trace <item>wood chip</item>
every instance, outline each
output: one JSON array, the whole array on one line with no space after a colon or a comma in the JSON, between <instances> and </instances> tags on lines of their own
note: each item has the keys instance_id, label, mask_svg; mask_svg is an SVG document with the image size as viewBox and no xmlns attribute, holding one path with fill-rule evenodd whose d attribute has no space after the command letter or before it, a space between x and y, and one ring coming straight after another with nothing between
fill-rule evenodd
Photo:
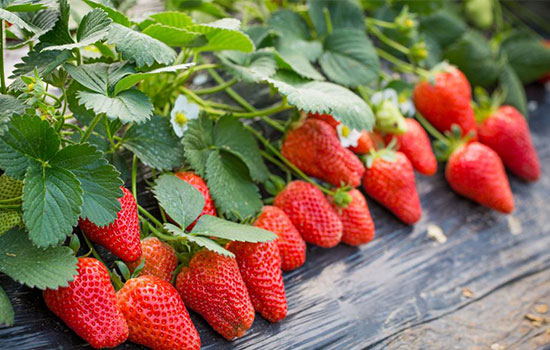
<instances>
[{"instance_id":1,"label":"wood chip","mask_svg":"<svg viewBox=\"0 0 550 350\"><path fill-rule=\"evenodd\" d=\"M550 322L550 319L540 316L528 313L524 317L531 322L531 326L538 328L545 324Z\"/></svg>"},{"instance_id":2,"label":"wood chip","mask_svg":"<svg viewBox=\"0 0 550 350\"><path fill-rule=\"evenodd\" d=\"M462 289L462 295L466 298L473 298L474 296L474 294L472 290L466 287Z\"/></svg>"},{"instance_id":3,"label":"wood chip","mask_svg":"<svg viewBox=\"0 0 550 350\"><path fill-rule=\"evenodd\" d=\"M548 312L549 308L550 307L546 304L536 304L534 308L535 311L540 314L544 314Z\"/></svg>"},{"instance_id":4,"label":"wood chip","mask_svg":"<svg viewBox=\"0 0 550 350\"><path fill-rule=\"evenodd\" d=\"M512 235L518 235L522 233L522 225L520 221L515 217L511 215L511 216L508 217L508 226Z\"/></svg>"},{"instance_id":5,"label":"wood chip","mask_svg":"<svg viewBox=\"0 0 550 350\"><path fill-rule=\"evenodd\" d=\"M431 239L432 239L441 244L445 243L447 240L447 238L442 229L440 226L433 224L428 224L427 227L427 236Z\"/></svg>"},{"instance_id":6,"label":"wood chip","mask_svg":"<svg viewBox=\"0 0 550 350\"><path fill-rule=\"evenodd\" d=\"M497 343L495 343L491 345L491 350L505 350L505 346L502 345Z\"/></svg>"}]
</instances>

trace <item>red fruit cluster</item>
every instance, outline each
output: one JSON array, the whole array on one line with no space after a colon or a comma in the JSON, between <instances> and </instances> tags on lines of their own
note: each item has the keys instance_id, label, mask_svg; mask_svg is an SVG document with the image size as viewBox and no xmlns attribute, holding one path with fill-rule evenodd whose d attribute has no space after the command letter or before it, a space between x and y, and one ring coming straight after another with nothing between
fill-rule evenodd
<instances>
[{"instance_id":1,"label":"red fruit cluster","mask_svg":"<svg viewBox=\"0 0 550 350\"><path fill-rule=\"evenodd\" d=\"M155 276L169 282L172 278L175 270L178 264L178 259L175 251L173 247L161 241L155 237L148 237L141 241L142 254L139 260L127 264L131 271L134 271L141 263L144 259L145 262L139 275L150 275Z\"/></svg>"}]
</instances>

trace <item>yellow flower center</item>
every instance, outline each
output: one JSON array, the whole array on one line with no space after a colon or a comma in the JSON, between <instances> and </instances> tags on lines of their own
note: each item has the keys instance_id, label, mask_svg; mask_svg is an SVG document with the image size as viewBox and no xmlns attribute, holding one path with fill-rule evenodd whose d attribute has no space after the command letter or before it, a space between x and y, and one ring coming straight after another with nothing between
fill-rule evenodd
<instances>
[{"instance_id":1,"label":"yellow flower center","mask_svg":"<svg viewBox=\"0 0 550 350\"><path fill-rule=\"evenodd\" d=\"M177 112L175 118L175 120L178 124L183 126L184 125L188 122L188 119L183 112Z\"/></svg>"},{"instance_id":2,"label":"yellow flower center","mask_svg":"<svg viewBox=\"0 0 550 350\"><path fill-rule=\"evenodd\" d=\"M341 129L341 133L343 137L347 137L349 136L351 131L347 126L343 126Z\"/></svg>"}]
</instances>

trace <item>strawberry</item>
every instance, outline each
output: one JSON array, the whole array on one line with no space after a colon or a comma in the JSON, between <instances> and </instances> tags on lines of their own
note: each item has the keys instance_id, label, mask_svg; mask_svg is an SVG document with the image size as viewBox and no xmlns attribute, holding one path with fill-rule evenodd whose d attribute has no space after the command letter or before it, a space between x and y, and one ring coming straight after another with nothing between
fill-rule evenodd
<instances>
[{"instance_id":1,"label":"strawberry","mask_svg":"<svg viewBox=\"0 0 550 350\"><path fill-rule=\"evenodd\" d=\"M370 212L365 198L360 191L356 189L353 189L348 192L351 200L344 208L336 203L334 198L330 196L329 199L335 211L338 215L343 225L343 229L342 242L353 246L357 246L371 241L375 235L375 226L370 214Z\"/></svg>"},{"instance_id":2,"label":"strawberry","mask_svg":"<svg viewBox=\"0 0 550 350\"><path fill-rule=\"evenodd\" d=\"M363 179L363 186L367 194L394 213L400 220L407 224L412 224L418 221L421 217L422 211L418 194L416 189L414 172L411 164L407 157L401 152L394 152L386 149L373 154L370 157L368 166Z\"/></svg>"},{"instance_id":3,"label":"strawberry","mask_svg":"<svg viewBox=\"0 0 550 350\"><path fill-rule=\"evenodd\" d=\"M65 322L71 329L95 348L114 347L126 341L129 330L123 315L116 304L115 290L111 284L108 270L101 262L93 258L79 258L77 265L77 274L67 287L61 287L55 290L48 289L43 292L44 299L48 308Z\"/></svg>"},{"instance_id":4,"label":"strawberry","mask_svg":"<svg viewBox=\"0 0 550 350\"><path fill-rule=\"evenodd\" d=\"M284 212L280 208L273 206L264 206L259 216L255 222L254 226L270 231L279 236L276 242L278 246L281 259L281 267L283 271L288 271L293 270L301 266L305 263L306 255L306 244L298 231Z\"/></svg>"},{"instance_id":5,"label":"strawberry","mask_svg":"<svg viewBox=\"0 0 550 350\"><path fill-rule=\"evenodd\" d=\"M540 176L540 166L536 150L532 142L528 125L524 117L518 110L511 106L501 106L501 107L485 116L478 126L478 133L479 141L488 146L498 154L504 164L511 172L527 181L536 181Z\"/></svg>"},{"instance_id":6,"label":"strawberry","mask_svg":"<svg viewBox=\"0 0 550 350\"><path fill-rule=\"evenodd\" d=\"M447 180L454 191L483 205L504 213L509 213L513 211L514 207L514 200L504 168L502 161L496 153L488 147L478 142L470 142L472 143L463 144L454 149L447 163L445 175Z\"/></svg>"},{"instance_id":7,"label":"strawberry","mask_svg":"<svg viewBox=\"0 0 550 350\"><path fill-rule=\"evenodd\" d=\"M186 349L200 349L200 337L176 289L168 282L155 276L141 276L127 281L116 295L117 304L127 320L129 329L129 340L136 343L141 344L153 349L165 350Z\"/></svg>"},{"instance_id":8,"label":"strawberry","mask_svg":"<svg viewBox=\"0 0 550 350\"><path fill-rule=\"evenodd\" d=\"M193 256L187 267L183 267L177 277L176 286L186 306L198 313L219 333L228 340L232 340L244 335L253 323L255 314L246 286L240 274L238 265L235 259L207 250L201 250Z\"/></svg>"},{"instance_id":9,"label":"strawberry","mask_svg":"<svg viewBox=\"0 0 550 350\"><path fill-rule=\"evenodd\" d=\"M464 135L471 133L475 133L476 127L473 109L471 105L471 100L472 96L470 84L465 76L460 70L453 66L446 65L440 68L436 68L433 72L434 76L433 81L421 80L416 86L413 93L413 97L416 108L420 114L424 117L439 130L443 132L450 130L453 124L457 124L461 129Z\"/></svg>"},{"instance_id":10,"label":"strawberry","mask_svg":"<svg viewBox=\"0 0 550 350\"><path fill-rule=\"evenodd\" d=\"M309 118L299 127L289 132L284 140L282 148L282 155L307 174L313 176L337 186L344 184L356 187L360 184L361 177L364 171L364 167L361 162L354 153L343 147L334 128L324 121Z\"/></svg>"},{"instance_id":11,"label":"strawberry","mask_svg":"<svg viewBox=\"0 0 550 350\"><path fill-rule=\"evenodd\" d=\"M79 225L82 231L90 240L103 246L115 255L126 262L131 262L137 260L141 255L139 220L137 210L137 204L131 192L122 186L123 196L118 199L121 205L121 209L118 213L114 222L106 226L99 227L87 219L79 219Z\"/></svg>"},{"instance_id":12,"label":"strawberry","mask_svg":"<svg viewBox=\"0 0 550 350\"><path fill-rule=\"evenodd\" d=\"M178 172L174 175L196 188L204 197L205 203L203 210L196 220L187 227L187 230L191 230L195 225L199 218L203 215L208 215L217 216L216 208L212 199L207 185L203 179L195 173L187 171L188 172Z\"/></svg>"},{"instance_id":13,"label":"strawberry","mask_svg":"<svg viewBox=\"0 0 550 350\"><path fill-rule=\"evenodd\" d=\"M430 176L434 174L437 170L437 162L431 146L430 140L426 132L416 120L411 118L406 118L407 130L403 135L386 135L386 142L389 143L392 139L396 139L396 150L397 150L405 154L415 169L422 174Z\"/></svg>"},{"instance_id":14,"label":"strawberry","mask_svg":"<svg viewBox=\"0 0 550 350\"><path fill-rule=\"evenodd\" d=\"M133 262L127 264L131 271L133 271L140 265L141 261L145 260L145 263L139 275L152 275L160 278L166 281L170 282L174 271L178 264L178 258L173 247L155 237L148 237L141 241L141 245L142 253L141 258Z\"/></svg>"},{"instance_id":15,"label":"strawberry","mask_svg":"<svg viewBox=\"0 0 550 350\"><path fill-rule=\"evenodd\" d=\"M375 149L375 147L378 141L377 134L368 132L363 130L360 137L359 137L357 146L350 146L349 149L353 152L357 154L364 154L368 153L371 149ZM335 129L341 123L328 114L308 114L308 117L311 118L321 120L327 123Z\"/></svg>"},{"instance_id":16,"label":"strawberry","mask_svg":"<svg viewBox=\"0 0 550 350\"><path fill-rule=\"evenodd\" d=\"M234 253L238 264L241 275L248 290L252 304L255 310L261 314L266 319L271 322L277 322L285 318L287 313L287 303L281 268L281 260L276 242L256 243L240 242L234 241L227 244L227 249Z\"/></svg>"},{"instance_id":17,"label":"strawberry","mask_svg":"<svg viewBox=\"0 0 550 350\"><path fill-rule=\"evenodd\" d=\"M283 210L298 230L305 241L322 247L329 248L337 245L341 241L343 227L342 223L321 191L315 186L309 183L298 180L289 183L275 198L274 205Z\"/></svg>"}]
</instances>

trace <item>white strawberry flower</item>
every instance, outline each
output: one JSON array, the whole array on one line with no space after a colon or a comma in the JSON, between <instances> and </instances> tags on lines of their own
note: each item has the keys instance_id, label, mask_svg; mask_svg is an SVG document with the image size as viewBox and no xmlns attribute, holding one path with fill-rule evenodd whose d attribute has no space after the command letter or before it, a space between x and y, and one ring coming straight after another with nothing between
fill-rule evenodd
<instances>
[{"instance_id":1,"label":"white strawberry flower","mask_svg":"<svg viewBox=\"0 0 550 350\"><path fill-rule=\"evenodd\" d=\"M188 128L188 121L199 118L200 107L196 104L188 101L186 97L182 95L179 95L176 100L173 108L171 112L171 119L170 119L173 129L175 133L178 137L182 137Z\"/></svg>"},{"instance_id":2,"label":"white strawberry flower","mask_svg":"<svg viewBox=\"0 0 550 350\"><path fill-rule=\"evenodd\" d=\"M339 139L343 147L355 147L358 145L358 141L361 135L361 132L355 129L351 129L343 124L341 122L337 127L337 131Z\"/></svg>"}]
</instances>

